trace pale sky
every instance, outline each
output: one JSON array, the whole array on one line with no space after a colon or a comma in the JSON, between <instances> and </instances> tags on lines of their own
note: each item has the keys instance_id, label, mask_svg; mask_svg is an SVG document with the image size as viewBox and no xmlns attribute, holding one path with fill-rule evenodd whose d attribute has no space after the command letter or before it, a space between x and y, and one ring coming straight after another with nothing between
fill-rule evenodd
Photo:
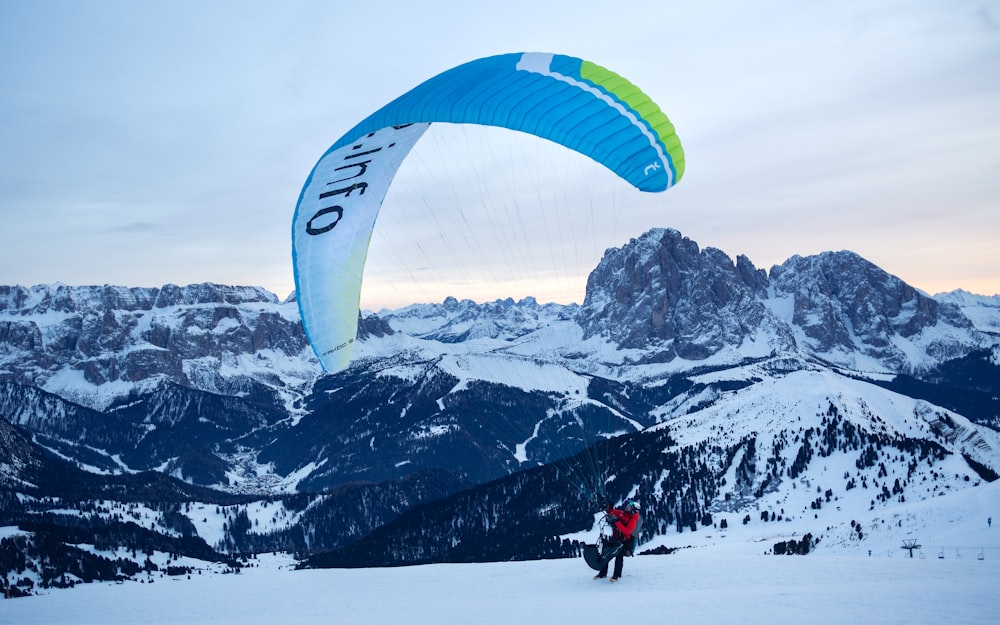
<instances>
[{"instance_id":1,"label":"pale sky","mask_svg":"<svg viewBox=\"0 0 1000 625\"><path fill-rule=\"evenodd\" d=\"M362 306L373 309L453 296L483 300L534 295L541 301L583 301L583 281L607 247L618 246L654 227L673 227L703 246L745 255L764 270L795 255L850 249L929 294L959 288L983 294L1000 293L1000 4L959 0L691 2L337 2L54 1L0 0L0 284L114 284L149 287L200 282L264 286L283 299L294 289L290 229L296 199L313 164L333 142L370 112L441 71L478 57L523 50L579 56L620 73L651 95L675 124L686 153L687 169L681 184L663 194L640 194L576 155L540 140L465 129L433 128L409 158L386 200L372 241Z\"/></svg>"}]
</instances>

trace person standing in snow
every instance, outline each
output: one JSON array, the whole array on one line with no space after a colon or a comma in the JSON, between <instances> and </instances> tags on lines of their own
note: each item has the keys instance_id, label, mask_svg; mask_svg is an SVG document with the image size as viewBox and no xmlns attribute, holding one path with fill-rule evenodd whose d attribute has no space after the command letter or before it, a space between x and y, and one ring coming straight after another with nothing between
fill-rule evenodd
<instances>
[{"instance_id":1,"label":"person standing in snow","mask_svg":"<svg viewBox=\"0 0 1000 625\"><path fill-rule=\"evenodd\" d=\"M606 512L613 526L612 544L616 543L620 546L615 557L614 575L610 578L610 582L616 582L622 575L624 555L631 555L634 547L633 534L637 529L639 522L639 504L633 500L627 500L621 510L609 506ZM604 566L594 578L601 579L607 577L609 561Z\"/></svg>"}]
</instances>

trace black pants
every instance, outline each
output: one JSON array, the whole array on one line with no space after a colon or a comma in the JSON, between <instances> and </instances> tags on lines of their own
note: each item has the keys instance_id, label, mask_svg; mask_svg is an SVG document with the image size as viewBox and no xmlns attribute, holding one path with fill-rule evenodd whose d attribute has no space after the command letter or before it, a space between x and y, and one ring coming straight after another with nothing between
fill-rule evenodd
<instances>
[{"instance_id":1,"label":"black pants","mask_svg":"<svg viewBox=\"0 0 1000 625\"><path fill-rule=\"evenodd\" d=\"M624 555L624 550L620 550L615 557L615 564L613 578L620 578L622 574ZM599 573L600 577L606 577L610 562L605 564Z\"/></svg>"},{"instance_id":2,"label":"black pants","mask_svg":"<svg viewBox=\"0 0 1000 625\"><path fill-rule=\"evenodd\" d=\"M622 537L617 534L610 540L606 546L606 550L615 550L616 554L614 558L615 564L613 578L620 578L622 574L623 564L623 560L626 553L626 546ZM609 562L600 570L599 575L604 578L607 575Z\"/></svg>"}]
</instances>

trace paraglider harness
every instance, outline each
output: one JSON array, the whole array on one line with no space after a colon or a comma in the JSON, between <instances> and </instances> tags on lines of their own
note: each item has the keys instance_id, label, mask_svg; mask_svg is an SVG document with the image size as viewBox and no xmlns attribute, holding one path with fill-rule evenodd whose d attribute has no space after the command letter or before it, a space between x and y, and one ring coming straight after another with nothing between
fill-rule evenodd
<instances>
[{"instance_id":1,"label":"paraglider harness","mask_svg":"<svg viewBox=\"0 0 1000 625\"><path fill-rule=\"evenodd\" d=\"M583 553L585 560L590 568L600 571L613 559L620 553L626 556L633 556L637 546L642 523L641 511L635 510L636 524L631 536L627 540L622 538L615 530L615 524L619 518L609 513L604 516L600 522L601 532L596 543L585 545Z\"/></svg>"}]
</instances>

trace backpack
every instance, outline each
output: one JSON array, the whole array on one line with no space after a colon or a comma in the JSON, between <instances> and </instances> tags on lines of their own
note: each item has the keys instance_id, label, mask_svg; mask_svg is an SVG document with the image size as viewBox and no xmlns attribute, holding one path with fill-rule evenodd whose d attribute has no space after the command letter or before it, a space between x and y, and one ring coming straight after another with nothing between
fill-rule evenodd
<instances>
[{"instance_id":1,"label":"backpack","mask_svg":"<svg viewBox=\"0 0 1000 625\"><path fill-rule=\"evenodd\" d=\"M632 557L637 546L642 524L642 519L641 515L637 510L636 515L636 524L630 538L623 547L624 554Z\"/></svg>"}]
</instances>

